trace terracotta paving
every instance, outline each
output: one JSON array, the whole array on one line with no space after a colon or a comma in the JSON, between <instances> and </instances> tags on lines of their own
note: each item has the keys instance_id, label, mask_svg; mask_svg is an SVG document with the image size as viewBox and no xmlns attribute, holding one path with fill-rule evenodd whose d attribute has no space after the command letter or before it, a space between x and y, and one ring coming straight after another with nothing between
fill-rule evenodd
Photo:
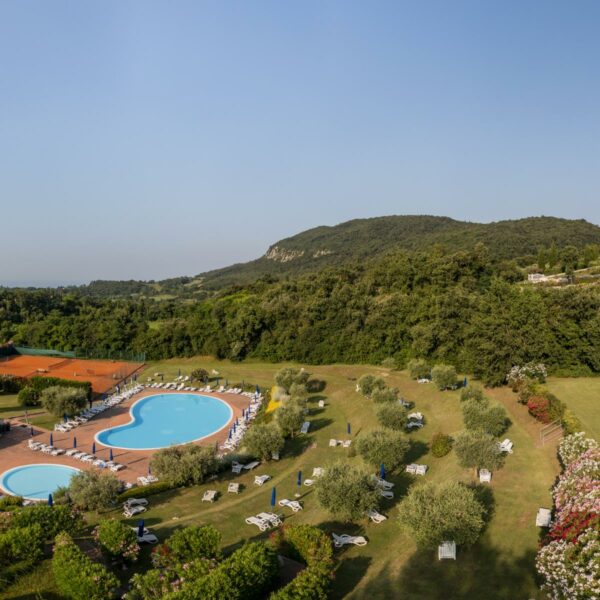
<instances>
[{"instance_id":1,"label":"terracotta paving","mask_svg":"<svg viewBox=\"0 0 600 600\"><path fill-rule=\"evenodd\" d=\"M94 469L97 468L66 456L52 456L27 448L27 441L31 438L29 426L19 426L25 423L14 418L9 420L12 424L11 432L0 435L0 473L13 467L31 464L48 463L62 464L82 469ZM73 436L77 437L77 448L90 453L95 434L104 429L124 424L130 422L129 409L134 402L144 397L158 393L164 394L179 393L174 391L147 389L116 406L103 412L86 423L67 433L52 432L55 447L68 449L73 447ZM147 475L149 460L154 451L113 449L113 460L126 466L124 470L119 471L117 475L121 480L135 483L138 476ZM233 415L228 424L230 426L235 419L241 416L242 410L248 408L250 401L247 396L212 392L210 394L198 393L217 397L226 402L232 409ZM227 438L229 427L225 427L218 433L205 438L196 444L206 446L224 442ZM48 444L50 435L50 431L35 426L33 439ZM96 457L109 460L109 449L96 442Z\"/></svg>"}]
</instances>

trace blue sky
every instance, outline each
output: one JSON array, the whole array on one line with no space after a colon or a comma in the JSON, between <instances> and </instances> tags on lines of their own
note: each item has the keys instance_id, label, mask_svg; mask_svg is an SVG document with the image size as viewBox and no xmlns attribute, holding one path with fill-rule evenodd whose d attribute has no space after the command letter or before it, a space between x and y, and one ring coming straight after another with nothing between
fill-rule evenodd
<instances>
[{"instance_id":1,"label":"blue sky","mask_svg":"<svg viewBox=\"0 0 600 600\"><path fill-rule=\"evenodd\" d=\"M157 278L195 273L260 256L272 242L313 226L384 214L439 214L478 222L543 214L600 221L600 35L600 3L594 1L316 2L0 1L0 201L4 250L0 264L0 282L85 282L97 278Z\"/></svg>"}]
</instances>

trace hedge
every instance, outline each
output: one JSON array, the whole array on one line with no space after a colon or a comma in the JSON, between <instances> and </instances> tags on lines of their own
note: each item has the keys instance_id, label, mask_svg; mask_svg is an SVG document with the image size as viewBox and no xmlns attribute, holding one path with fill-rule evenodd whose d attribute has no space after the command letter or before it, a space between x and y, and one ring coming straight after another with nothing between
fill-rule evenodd
<instances>
[{"instance_id":1,"label":"hedge","mask_svg":"<svg viewBox=\"0 0 600 600\"><path fill-rule=\"evenodd\" d=\"M85 389L89 401L92 397L92 384L88 381L74 381L55 377L41 376L34 376L28 379L28 386L34 389L38 396L46 388L54 386L58 386L80 388Z\"/></svg>"},{"instance_id":2,"label":"hedge","mask_svg":"<svg viewBox=\"0 0 600 600\"><path fill-rule=\"evenodd\" d=\"M117 498L117 502L120 503L124 502L130 498L144 498L176 488L167 482L160 481L144 486L131 488L121 493Z\"/></svg>"}]
</instances>

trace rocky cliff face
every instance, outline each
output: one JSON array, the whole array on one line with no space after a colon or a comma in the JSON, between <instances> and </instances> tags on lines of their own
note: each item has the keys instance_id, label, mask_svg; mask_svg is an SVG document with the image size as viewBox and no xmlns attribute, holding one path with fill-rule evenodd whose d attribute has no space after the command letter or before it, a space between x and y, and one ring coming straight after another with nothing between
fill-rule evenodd
<instances>
[{"instance_id":1,"label":"rocky cliff face","mask_svg":"<svg viewBox=\"0 0 600 600\"><path fill-rule=\"evenodd\" d=\"M305 254L305 250L289 250L277 245L275 245L270 247L264 256L266 259L276 261L276 262L287 263L303 257ZM312 258L317 258L329 255L333 253L331 250L325 249L318 249L311 254Z\"/></svg>"}]
</instances>

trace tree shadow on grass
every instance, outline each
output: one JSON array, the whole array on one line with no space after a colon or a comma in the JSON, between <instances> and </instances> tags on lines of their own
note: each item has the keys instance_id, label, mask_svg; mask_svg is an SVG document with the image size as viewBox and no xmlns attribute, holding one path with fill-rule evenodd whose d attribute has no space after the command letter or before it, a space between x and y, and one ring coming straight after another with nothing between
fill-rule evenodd
<instances>
[{"instance_id":1,"label":"tree shadow on grass","mask_svg":"<svg viewBox=\"0 0 600 600\"><path fill-rule=\"evenodd\" d=\"M514 600L518 598L544 597L538 592L534 577L534 567L535 551L530 551L516 559L504 557L496 550L483 541L469 549L457 548L457 560L438 561L435 549L419 550L412 555L397 576L391 575L387 568L371 579L357 598L401 598L405 600Z\"/></svg>"},{"instance_id":2,"label":"tree shadow on grass","mask_svg":"<svg viewBox=\"0 0 600 600\"><path fill-rule=\"evenodd\" d=\"M307 392L310 394L315 394L320 393L324 391L327 385L326 381L314 378L308 381L306 385Z\"/></svg>"},{"instance_id":3,"label":"tree shadow on grass","mask_svg":"<svg viewBox=\"0 0 600 600\"><path fill-rule=\"evenodd\" d=\"M312 419L311 421L310 432L314 432L324 428L332 424L333 420L330 418L326 418L320 417L322 418Z\"/></svg>"},{"instance_id":4,"label":"tree shadow on grass","mask_svg":"<svg viewBox=\"0 0 600 600\"><path fill-rule=\"evenodd\" d=\"M284 449L282 456L288 457L291 456L298 456L302 454L312 445L314 441L310 435L298 435L295 437L286 439Z\"/></svg>"},{"instance_id":5,"label":"tree shadow on grass","mask_svg":"<svg viewBox=\"0 0 600 600\"><path fill-rule=\"evenodd\" d=\"M476 498L486 509L485 519L486 525L490 522L495 512L495 500L492 489L489 485L475 483L471 483L466 486L471 489L475 494Z\"/></svg>"},{"instance_id":6,"label":"tree shadow on grass","mask_svg":"<svg viewBox=\"0 0 600 600\"><path fill-rule=\"evenodd\" d=\"M420 440L410 439L410 446L405 458L406 463L412 463L416 461L423 456L429 451L429 447L427 443Z\"/></svg>"}]
</instances>

